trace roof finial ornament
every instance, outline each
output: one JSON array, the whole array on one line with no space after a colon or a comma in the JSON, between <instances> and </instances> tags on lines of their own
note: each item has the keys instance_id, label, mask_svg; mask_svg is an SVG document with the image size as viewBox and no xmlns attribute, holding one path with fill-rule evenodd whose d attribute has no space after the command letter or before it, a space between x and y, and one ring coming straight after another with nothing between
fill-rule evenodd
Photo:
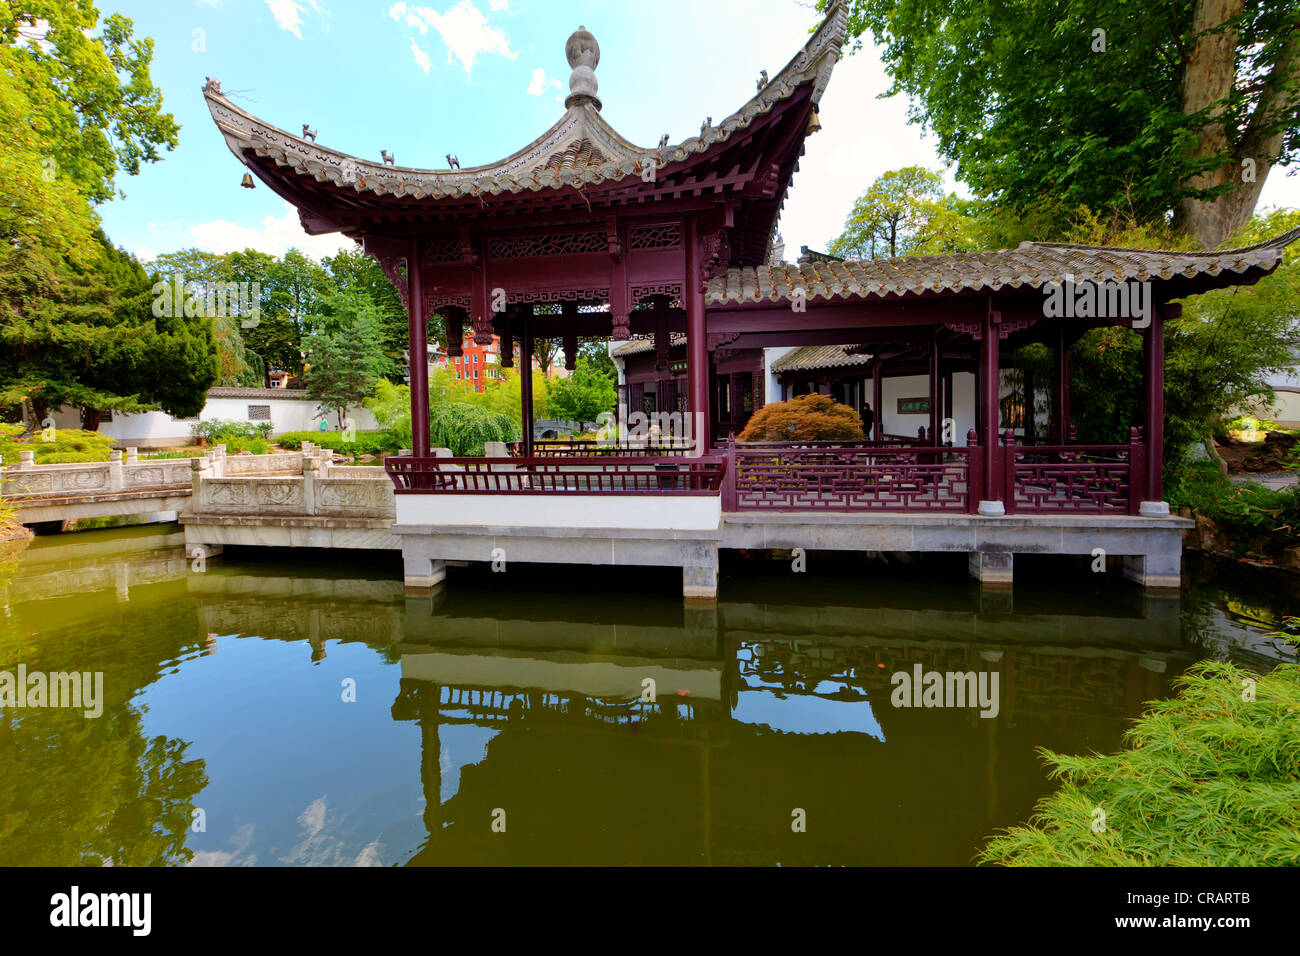
<instances>
[{"instance_id":1,"label":"roof finial ornament","mask_svg":"<svg viewBox=\"0 0 1300 956\"><path fill-rule=\"evenodd\" d=\"M449 153L446 156L449 168L450 169L458 170L461 168L458 156Z\"/></svg>"},{"instance_id":2,"label":"roof finial ornament","mask_svg":"<svg viewBox=\"0 0 1300 956\"><path fill-rule=\"evenodd\" d=\"M757 91L760 92L768 85L769 79L767 71L765 69L760 71L760 77L757 83Z\"/></svg>"},{"instance_id":3,"label":"roof finial ornament","mask_svg":"<svg viewBox=\"0 0 1300 956\"><path fill-rule=\"evenodd\" d=\"M669 143L669 133L664 133L660 139L658 148L661 150L667 147Z\"/></svg>"},{"instance_id":4,"label":"roof finial ornament","mask_svg":"<svg viewBox=\"0 0 1300 956\"><path fill-rule=\"evenodd\" d=\"M317 131L310 128L308 124L304 123L302 129L303 138L312 140L312 142L316 142Z\"/></svg>"},{"instance_id":5,"label":"roof finial ornament","mask_svg":"<svg viewBox=\"0 0 1300 956\"><path fill-rule=\"evenodd\" d=\"M602 105L597 95L598 85L594 72L600 61L600 49L595 37L581 25L570 37L566 44L566 57L572 71L569 83L571 92L565 103L566 108L589 102L595 109L600 110Z\"/></svg>"}]
</instances>

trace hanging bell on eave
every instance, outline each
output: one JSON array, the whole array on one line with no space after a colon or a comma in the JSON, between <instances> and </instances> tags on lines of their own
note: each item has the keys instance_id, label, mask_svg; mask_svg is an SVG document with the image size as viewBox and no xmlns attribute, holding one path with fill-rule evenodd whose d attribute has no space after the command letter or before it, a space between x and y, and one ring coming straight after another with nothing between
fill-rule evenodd
<instances>
[{"instance_id":1,"label":"hanging bell on eave","mask_svg":"<svg viewBox=\"0 0 1300 956\"><path fill-rule=\"evenodd\" d=\"M251 189L255 188L255 184L250 173L247 172L243 174L241 181L241 187Z\"/></svg>"},{"instance_id":2,"label":"hanging bell on eave","mask_svg":"<svg viewBox=\"0 0 1300 956\"><path fill-rule=\"evenodd\" d=\"M819 106L815 103L806 128L806 135L811 135L821 130L822 126L819 119Z\"/></svg>"}]
</instances>

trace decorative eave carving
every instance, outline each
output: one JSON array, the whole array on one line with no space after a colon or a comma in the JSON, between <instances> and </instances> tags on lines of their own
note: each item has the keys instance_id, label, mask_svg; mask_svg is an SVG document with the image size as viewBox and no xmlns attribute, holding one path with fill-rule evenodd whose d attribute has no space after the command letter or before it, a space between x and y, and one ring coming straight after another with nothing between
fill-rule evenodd
<instances>
[{"instance_id":1,"label":"decorative eave carving","mask_svg":"<svg viewBox=\"0 0 1300 956\"><path fill-rule=\"evenodd\" d=\"M406 258L393 256L377 256L376 258L385 276L398 292L401 298L404 307L409 311L410 306L409 299L409 285L408 280L401 270L406 264Z\"/></svg>"}]
</instances>

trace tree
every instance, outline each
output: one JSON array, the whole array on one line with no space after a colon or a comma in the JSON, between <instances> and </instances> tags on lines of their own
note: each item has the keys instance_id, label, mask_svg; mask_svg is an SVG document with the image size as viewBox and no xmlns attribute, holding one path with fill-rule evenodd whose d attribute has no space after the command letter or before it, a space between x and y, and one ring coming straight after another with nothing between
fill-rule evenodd
<instances>
[{"instance_id":1,"label":"tree","mask_svg":"<svg viewBox=\"0 0 1300 956\"><path fill-rule=\"evenodd\" d=\"M579 340L579 358L587 360L593 368L600 370L613 381L617 381L617 372L612 358L609 353L609 339L586 338Z\"/></svg>"},{"instance_id":2,"label":"tree","mask_svg":"<svg viewBox=\"0 0 1300 956\"><path fill-rule=\"evenodd\" d=\"M0 88L0 121L7 139L0 166L0 405L22 404L33 428L59 405L79 406L86 428L96 428L101 410L139 411L159 407L181 417L197 414L216 375L212 322L199 317L153 315L149 280L139 263L107 242L91 206L112 197L117 170L133 174L176 144L177 129L149 75L153 41L133 39L131 20L114 14L102 23L92 3L67 0L33 0L22 5L0 4L0 61L5 73Z\"/></svg>"},{"instance_id":3,"label":"tree","mask_svg":"<svg viewBox=\"0 0 1300 956\"><path fill-rule=\"evenodd\" d=\"M0 278L0 297L9 307L0 310L0 404L25 404L33 429L54 409L67 405L81 408L83 428L96 429L101 411L110 409L130 414L158 407L177 417L195 416L203 408L207 390L217 379L216 343L209 318L153 315L153 280L130 255L111 246L101 232L96 234L90 249L79 250L78 261L32 244L9 252L9 269Z\"/></svg>"},{"instance_id":4,"label":"tree","mask_svg":"<svg viewBox=\"0 0 1300 956\"><path fill-rule=\"evenodd\" d=\"M883 95L908 94L912 119L937 135L939 151L977 195L1019 213L1041 203L1128 211L1147 223L1173 217L1179 229L1212 249L1249 220L1263 185L1274 166L1292 166L1300 146L1300 10L1294 0L1175 0L1161 5L1142 0L1038 0L1032 3L1007 3L1002 0L849 0L849 31L856 51L865 32L875 39L894 85ZM823 12L831 0L817 0Z\"/></svg>"},{"instance_id":5,"label":"tree","mask_svg":"<svg viewBox=\"0 0 1300 956\"><path fill-rule=\"evenodd\" d=\"M384 354L382 326L377 311L368 298L354 293L329 293L318 304L320 312L310 318L314 331L306 338L307 370L303 381L310 396L319 403L321 414L336 413L340 429L345 428L347 407L360 403L374 392L381 377L391 370L391 364Z\"/></svg>"},{"instance_id":6,"label":"tree","mask_svg":"<svg viewBox=\"0 0 1300 956\"><path fill-rule=\"evenodd\" d=\"M175 149L179 128L171 114L163 112L161 92L150 79L153 39L134 39L132 20L116 13L99 23L99 12L88 0L25 0L21 6L10 2L0 6L0 36L8 82L25 90L31 102L24 120L45 144L53 175L69 178L88 201L97 204L112 198L116 171L121 170L137 175L142 164L160 160L159 148ZM7 139L14 127L5 126Z\"/></svg>"},{"instance_id":7,"label":"tree","mask_svg":"<svg viewBox=\"0 0 1300 956\"><path fill-rule=\"evenodd\" d=\"M851 407L834 402L828 395L810 394L786 401L766 405L754 414L738 439L743 442L788 441L865 441L860 416Z\"/></svg>"},{"instance_id":8,"label":"tree","mask_svg":"<svg viewBox=\"0 0 1300 956\"><path fill-rule=\"evenodd\" d=\"M613 410L618 399L613 380L603 371L584 358L577 361L575 370L566 378L554 380L550 388L550 402L554 414L561 420L583 423L596 422L601 413Z\"/></svg>"},{"instance_id":9,"label":"tree","mask_svg":"<svg viewBox=\"0 0 1300 956\"><path fill-rule=\"evenodd\" d=\"M340 291L364 295L370 299L377 309L384 335L384 353L394 365L402 365L408 347L409 329L407 312L399 292L387 278L376 260L358 249L342 250L331 257L324 258L321 262L332 280L332 285ZM441 342L445 335L445 327L441 315L429 315L429 341Z\"/></svg>"},{"instance_id":10,"label":"tree","mask_svg":"<svg viewBox=\"0 0 1300 956\"><path fill-rule=\"evenodd\" d=\"M955 196L945 196L940 174L917 165L885 173L857 200L841 235L830 244L829 253L843 258L872 259L883 256L939 254L974 248L974 224L962 211L962 201Z\"/></svg>"}]
</instances>

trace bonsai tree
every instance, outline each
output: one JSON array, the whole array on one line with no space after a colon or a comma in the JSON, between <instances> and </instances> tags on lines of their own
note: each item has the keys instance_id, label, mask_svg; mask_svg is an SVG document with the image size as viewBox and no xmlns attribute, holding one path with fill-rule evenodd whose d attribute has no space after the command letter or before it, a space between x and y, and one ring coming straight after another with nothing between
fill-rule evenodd
<instances>
[{"instance_id":1,"label":"bonsai tree","mask_svg":"<svg viewBox=\"0 0 1300 956\"><path fill-rule=\"evenodd\" d=\"M865 437L859 416L851 407L835 402L830 397L818 394L811 394L786 401L767 405L754 414L738 439L743 442L782 441L863 441Z\"/></svg>"}]
</instances>

